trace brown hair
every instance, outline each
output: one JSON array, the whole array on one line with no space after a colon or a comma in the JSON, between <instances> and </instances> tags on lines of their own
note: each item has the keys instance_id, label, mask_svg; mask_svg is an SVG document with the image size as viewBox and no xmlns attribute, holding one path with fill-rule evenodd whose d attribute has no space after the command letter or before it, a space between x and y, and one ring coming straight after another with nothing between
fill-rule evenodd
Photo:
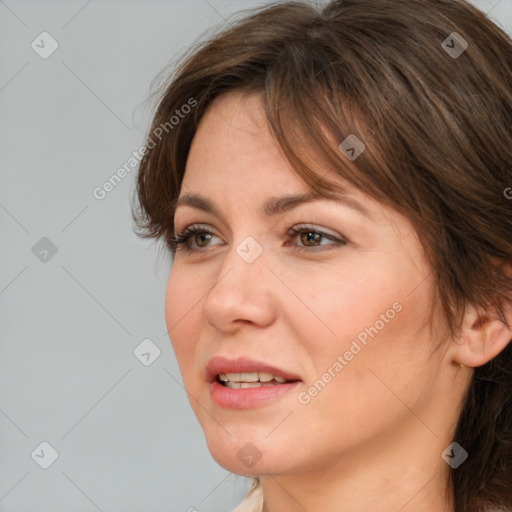
<instances>
[{"instance_id":1,"label":"brown hair","mask_svg":"<svg viewBox=\"0 0 512 512\"><path fill-rule=\"evenodd\" d=\"M216 97L233 90L261 93L271 132L298 174L320 194L329 197L343 189L312 171L305 162L307 150L323 164L363 192L407 217L414 225L435 274L440 302L453 335L459 332L466 305L495 311L504 323L503 300L510 300L511 278L505 271L512 262L512 202L504 192L512 185L512 40L481 12L463 0L337 0L320 10L302 2L280 2L259 8L185 54L161 94L138 175L138 206L132 210L140 236L164 239L173 256L175 252L173 219L190 145L202 116ZM469 458L450 474L457 512L479 512L490 506L512 508L512 343L495 358L475 370L453 438L469 453ZM365 151L351 163L337 145L353 134L365 144ZM168 122L175 111L185 104L195 107L176 124ZM166 135L155 143L153 134L166 125Z\"/></svg>"}]
</instances>

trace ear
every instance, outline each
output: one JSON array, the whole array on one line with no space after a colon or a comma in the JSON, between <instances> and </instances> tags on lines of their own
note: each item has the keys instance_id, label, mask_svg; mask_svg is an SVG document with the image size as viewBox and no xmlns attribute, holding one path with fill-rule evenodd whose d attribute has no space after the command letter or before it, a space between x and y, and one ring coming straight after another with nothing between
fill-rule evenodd
<instances>
[{"instance_id":1,"label":"ear","mask_svg":"<svg viewBox=\"0 0 512 512\"><path fill-rule=\"evenodd\" d=\"M505 349L512 339L512 302L506 300L502 301L504 318L510 326L510 329L496 311L478 311L472 306L467 307L463 322L462 331L455 341L453 355L454 362L463 364L469 367L478 367L487 363Z\"/></svg>"}]
</instances>

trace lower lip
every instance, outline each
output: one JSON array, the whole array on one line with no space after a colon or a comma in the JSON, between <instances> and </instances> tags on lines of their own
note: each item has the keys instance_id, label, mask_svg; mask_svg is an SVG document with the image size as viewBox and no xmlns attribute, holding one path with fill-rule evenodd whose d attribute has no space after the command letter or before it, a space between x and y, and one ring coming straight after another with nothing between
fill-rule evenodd
<instances>
[{"instance_id":1,"label":"lower lip","mask_svg":"<svg viewBox=\"0 0 512 512\"><path fill-rule=\"evenodd\" d=\"M244 388L234 389L223 386L218 381L213 381L209 386L210 393L213 400L219 407L230 409L236 409L251 408L279 398L289 393L300 385L300 381L293 382L276 385L263 386L256 388Z\"/></svg>"}]
</instances>

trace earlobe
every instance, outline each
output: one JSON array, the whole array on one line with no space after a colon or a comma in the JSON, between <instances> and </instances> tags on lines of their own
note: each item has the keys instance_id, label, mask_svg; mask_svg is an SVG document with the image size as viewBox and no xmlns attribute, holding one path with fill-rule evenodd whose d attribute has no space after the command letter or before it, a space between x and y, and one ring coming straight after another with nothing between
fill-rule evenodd
<instances>
[{"instance_id":1,"label":"earlobe","mask_svg":"<svg viewBox=\"0 0 512 512\"><path fill-rule=\"evenodd\" d=\"M454 360L459 364L470 367L478 367L487 363L505 349L512 339L512 304L508 301L503 307L503 315L496 314L491 314L488 312L477 312L473 307L469 307L465 315L461 334L454 345L455 349Z\"/></svg>"}]
</instances>

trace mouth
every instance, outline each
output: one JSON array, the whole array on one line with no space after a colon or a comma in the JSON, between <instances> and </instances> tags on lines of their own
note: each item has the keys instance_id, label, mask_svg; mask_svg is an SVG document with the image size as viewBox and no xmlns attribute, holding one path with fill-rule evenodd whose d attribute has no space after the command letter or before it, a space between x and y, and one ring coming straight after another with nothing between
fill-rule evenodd
<instances>
[{"instance_id":1,"label":"mouth","mask_svg":"<svg viewBox=\"0 0 512 512\"><path fill-rule=\"evenodd\" d=\"M217 382L226 387L233 389L239 389L256 388L270 386L274 386L292 382L296 382L296 380L288 380L278 375L273 375L272 373L260 371L260 372L227 373L219 373L216 377Z\"/></svg>"},{"instance_id":2,"label":"mouth","mask_svg":"<svg viewBox=\"0 0 512 512\"><path fill-rule=\"evenodd\" d=\"M252 408L266 404L288 394L302 383L301 379L296 375L263 362L257 361L242 357L235 360L220 356L215 356L206 364L206 376L212 401L221 408L230 409L237 409Z\"/></svg>"}]
</instances>

